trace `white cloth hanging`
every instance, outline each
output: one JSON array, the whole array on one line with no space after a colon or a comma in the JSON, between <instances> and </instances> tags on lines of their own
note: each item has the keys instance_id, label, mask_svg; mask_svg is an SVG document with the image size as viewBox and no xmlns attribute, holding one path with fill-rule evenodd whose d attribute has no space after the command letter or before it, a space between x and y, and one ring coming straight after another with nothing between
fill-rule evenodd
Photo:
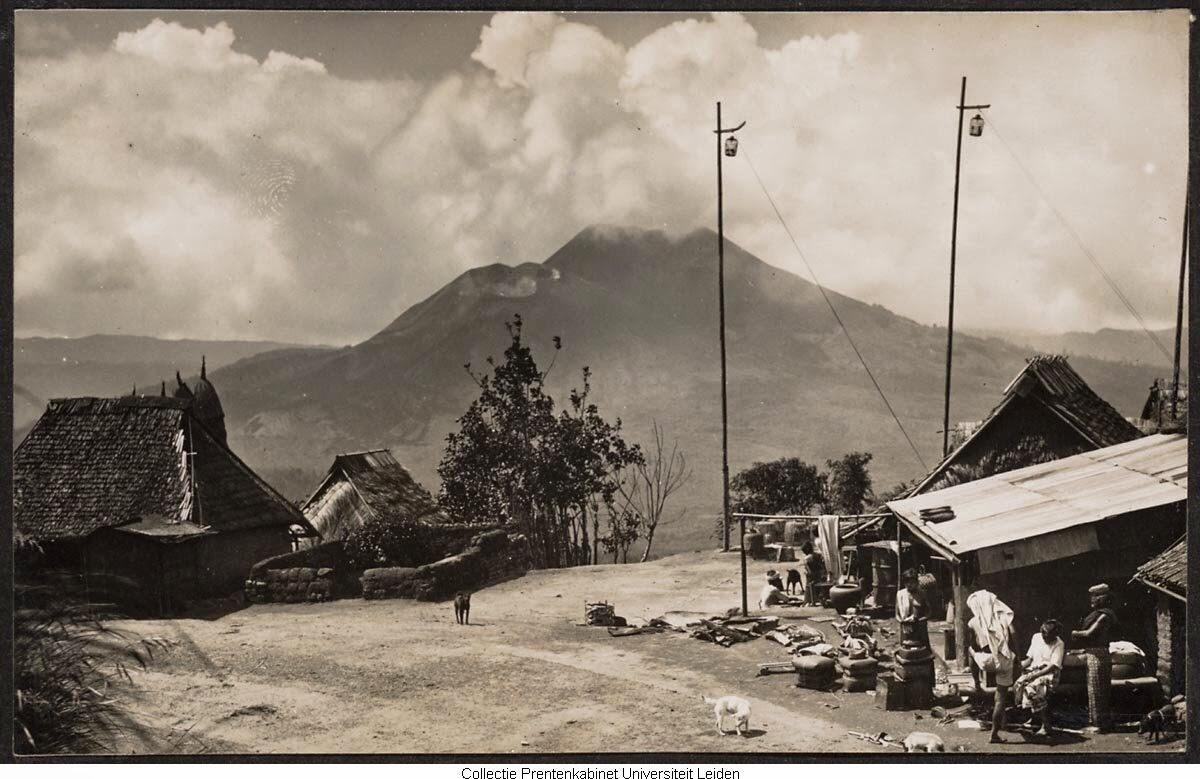
<instances>
[{"instance_id":1,"label":"white cloth hanging","mask_svg":"<svg viewBox=\"0 0 1200 779\"><path fill-rule=\"evenodd\" d=\"M829 581L835 582L840 581L842 573L842 562L840 550L840 517L836 515L821 515L818 520L818 541L821 552L825 560Z\"/></svg>"}]
</instances>

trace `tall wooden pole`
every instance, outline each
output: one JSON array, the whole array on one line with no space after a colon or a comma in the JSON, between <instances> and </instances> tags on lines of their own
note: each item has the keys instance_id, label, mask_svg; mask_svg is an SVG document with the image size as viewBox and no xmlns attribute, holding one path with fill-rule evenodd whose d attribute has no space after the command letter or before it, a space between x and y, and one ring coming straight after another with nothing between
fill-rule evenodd
<instances>
[{"instance_id":1,"label":"tall wooden pole","mask_svg":"<svg viewBox=\"0 0 1200 779\"><path fill-rule=\"evenodd\" d=\"M721 125L721 102L716 103L717 117L716 147L717 155L718 239L718 277L719 299L721 384L722 438L723 514L723 551L729 552L730 546L730 509L729 486L728 444L726 352L724 274L723 198L722 148ZM743 547L742 554L743 576L743 611L745 611L745 551Z\"/></svg>"},{"instance_id":2,"label":"tall wooden pole","mask_svg":"<svg viewBox=\"0 0 1200 779\"><path fill-rule=\"evenodd\" d=\"M965 104L966 76L962 80L960 99L958 106L959 113L958 122L953 205L951 249L949 283L949 304L947 334L944 413L943 422L943 459L949 455L950 407L953 336L957 228L962 144L962 132Z\"/></svg>"},{"instance_id":3,"label":"tall wooden pole","mask_svg":"<svg viewBox=\"0 0 1200 779\"><path fill-rule=\"evenodd\" d=\"M1172 421L1176 419L1181 356L1181 345L1186 272L1187 266L1190 207L1187 201L1191 191L1189 186L1186 194L1180 267L1178 291L1175 336L1171 401L1170 408Z\"/></svg>"}]
</instances>

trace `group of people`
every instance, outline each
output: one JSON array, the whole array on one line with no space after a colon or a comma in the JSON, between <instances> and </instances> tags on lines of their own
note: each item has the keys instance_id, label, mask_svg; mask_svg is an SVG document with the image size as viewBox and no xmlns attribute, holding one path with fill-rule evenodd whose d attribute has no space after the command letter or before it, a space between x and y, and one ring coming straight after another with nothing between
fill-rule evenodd
<instances>
[{"instance_id":1,"label":"group of people","mask_svg":"<svg viewBox=\"0 0 1200 779\"><path fill-rule=\"evenodd\" d=\"M827 575L823 556L815 550L811 542L805 542L801 547L798 569L788 569L788 581L786 585L778 572L773 569L766 573L766 583L760 593L758 604L759 608L771 605L801 605L816 601L812 585L824 581ZM797 583L802 593L798 597L795 593Z\"/></svg>"},{"instance_id":2,"label":"group of people","mask_svg":"<svg viewBox=\"0 0 1200 779\"><path fill-rule=\"evenodd\" d=\"M1060 621L1053 619L1045 620L1032 638L1026 655L1018 661L1013 645L1013 610L987 589L978 589L967 598L967 606L972 616L968 622L972 675L978 690L981 673L994 672L996 689L991 731L991 742L1004 743L1000 736L1009 704L1010 690L1017 704L1032 711L1040 720L1038 735L1047 736L1051 730L1049 699L1059 681L1067 649ZM1099 584L1089 588L1091 610L1078 629L1069 632L1072 653L1082 654L1088 666L1089 688L1089 697L1095 694L1107 695L1112 666L1107 666L1108 675L1103 672L1109 660L1108 647L1117 625L1116 613L1109 607L1111 595L1107 584ZM1102 719L1097 713L1098 705L1089 706L1094 719Z\"/></svg>"}]
</instances>

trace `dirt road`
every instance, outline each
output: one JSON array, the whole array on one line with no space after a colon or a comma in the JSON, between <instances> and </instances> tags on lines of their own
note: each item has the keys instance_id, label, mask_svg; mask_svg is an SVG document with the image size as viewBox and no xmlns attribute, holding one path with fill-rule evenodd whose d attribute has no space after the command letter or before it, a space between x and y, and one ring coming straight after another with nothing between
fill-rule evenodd
<instances>
[{"instance_id":1,"label":"dirt road","mask_svg":"<svg viewBox=\"0 0 1200 779\"><path fill-rule=\"evenodd\" d=\"M912 730L934 730L954 749L1056 752L1147 750L1131 733L1069 738L1050 744L1026 743L1020 733L1009 734L1010 745L988 748L985 733L941 728L908 712L880 712L868 694L833 694L797 689L791 675L756 677L757 664L788 659L781 646L761 639L727 649L671 633L614 638L601 628L580 627L584 601L609 600L627 619L650 618L671 610L722 612L739 602L736 556L693 552L640 565L606 566L534 573L474 594L471 626L456 625L450 604L349 600L321 604L255 606L212 620L138 621L125 625L144 634L173 638L178 646L145 671L135 672L127 698L147 733L125 737L117 747L123 752L314 753L813 752L888 751L847 735L847 731L888 732L901 738ZM750 737L717 736L711 710L699 698L728 694L749 698L754 705ZM752 564L752 599L767 564ZM1156 749L1180 749L1179 741Z\"/></svg>"}]
</instances>

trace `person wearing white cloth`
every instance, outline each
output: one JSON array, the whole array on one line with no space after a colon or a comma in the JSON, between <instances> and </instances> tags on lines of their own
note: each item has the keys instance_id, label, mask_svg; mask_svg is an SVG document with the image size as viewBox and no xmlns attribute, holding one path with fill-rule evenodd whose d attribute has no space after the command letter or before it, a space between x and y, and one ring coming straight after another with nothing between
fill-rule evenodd
<instances>
[{"instance_id":1,"label":"person wearing white cloth","mask_svg":"<svg viewBox=\"0 0 1200 779\"><path fill-rule=\"evenodd\" d=\"M972 647L972 674L976 683L976 689L981 689L980 672L995 672L996 688L990 739L991 743L1004 743L999 734L1004 722L1009 690L1014 681L1015 652L1012 647L1012 624L1014 612L991 592L981 588L968 597L967 606L973 616L968 623Z\"/></svg>"},{"instance_id":2,"label":"person wearing white cloth","mask_svg":"<svg viewBox=\"0 0 1200 779\"><path fill-rule=\"evenodd\" d=\"M1050 730L1050 719L1049 698L1059 681L1065 653L1065 644L1059 636L1060 626L1057 620L1047 620L1041 625L1039 634L1033 636L1026 658L1021 662L1026 670L1015 682L1015 696L1019 704L1041 716L1041 728L1036 735L1047 736Z\"/></svg>"}]
</instances>

